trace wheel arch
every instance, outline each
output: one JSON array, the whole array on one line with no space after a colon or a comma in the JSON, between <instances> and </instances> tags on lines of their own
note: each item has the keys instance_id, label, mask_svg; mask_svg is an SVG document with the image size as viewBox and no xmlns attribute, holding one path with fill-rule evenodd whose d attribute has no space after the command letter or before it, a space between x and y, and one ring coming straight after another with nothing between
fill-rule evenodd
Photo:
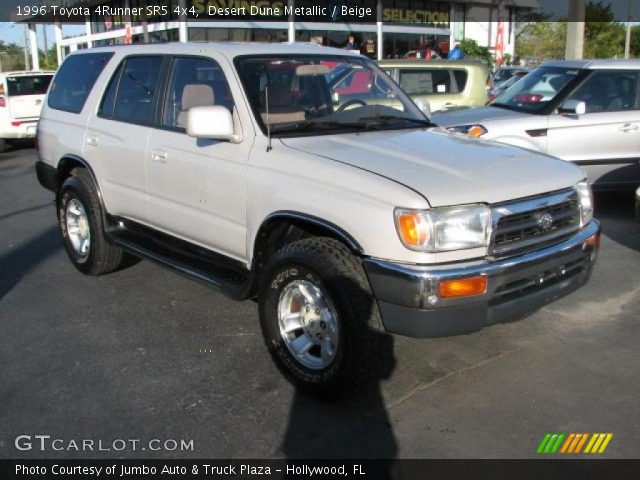
<instances>
[{"instance_id":1,"label":"wheel arch","mask_svg":"<svg viewBox=\"0 0 640 480\"><path fill-rule=\"evenodd\" d=\"M258 229L253 246L252 264L259 269L267 258L282 246L293 241L314 236L334 238L344 244L354 255L362 255L364 251L361 245L351 234L341 227L329 221L316 216L296 211L283 210L271 213L263 221Z\"/></svg>"},{"instance_id":2,"label":"wheel arch","mask_svg":"<svg viewBox=\"0 0 640 480\"><path fill-rule=\"evenodd\" d=\"M102 194L94 170L86 160L79 156L71 154L65 154L59 161L57 167L57 191L59 192L60 189L65 180L70 176L73 169L78 167L86 169L89 173L96 189L101 206L104 207Z\"/></svg>"}]
</instances>

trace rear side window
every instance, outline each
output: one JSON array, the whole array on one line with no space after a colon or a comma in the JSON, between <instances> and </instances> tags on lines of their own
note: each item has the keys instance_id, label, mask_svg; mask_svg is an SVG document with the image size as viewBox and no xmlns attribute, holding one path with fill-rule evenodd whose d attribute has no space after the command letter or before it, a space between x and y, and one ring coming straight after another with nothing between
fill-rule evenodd
<instances>
[{"instance_id":1,"label":"rear side window","mask_svg":"<svg viewBox=\"0 0 640 480\"><path fill-rule=\"evenodd\" d=\"M36 76L27 76L9 77L6 79L8 92L8 96L35 95L40 95L45 94L53 77L52 75L38 75Z\"/></svg>"},{"instance_id":2,"label":"rear side window","mask_svg":"<svg viewBox=\"0 0 640 480\"><path fill-rule=\"evenodd\" d=\"M410 70L401 70L399 80L400 85L407 94L412 95L422 95L455 93L456 91L453 87L451 79L451 75L449 69L412 69Z\"/></svg>"},{"instance_id":3,"label":"rear side window","mask_svg":"<svg viewBox=\"0 0 640 480\"><path fill-rule=\"evenodd\" d=\"M56 76L48 97L48 106L54 109L75 113L80 113L98 77L112 56L113 52L101 52L69 56L63 64Z\"/></svg>"},{"instance_id":4,"label":"rear side window","mask_svg":"<svg viewBox=\"0 0 640 480\"><path fill-rule=\"evenodd\" d=\"M116 72L111 80L103 99L99 114L104 117L130 123L149 125L153 123L155 93L159 80L164 57L160 56L150 56L148 57L131 57L126 59Z\"/></svg>"},{"instance_id":5,"label":"rear side window","mask_svg":"<svg viewBox=\"0 0 640 480\"><path fill-rule=\"evenodd\" d=\"M466 70L452 70L454 77L456 83L457 91L460 92L464 91L467 82L468 74Z\"/></svg>"}]
</instances>

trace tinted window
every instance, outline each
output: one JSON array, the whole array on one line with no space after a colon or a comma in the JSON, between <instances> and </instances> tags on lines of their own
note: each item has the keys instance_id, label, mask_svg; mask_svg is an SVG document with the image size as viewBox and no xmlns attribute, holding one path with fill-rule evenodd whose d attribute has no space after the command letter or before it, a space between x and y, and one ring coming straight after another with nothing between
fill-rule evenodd
<instances>
[{"instance_id":1,"label":"tinted window","mask_svg":"<svg viewBox=\"0 0 640 480\"><path fill-rule=\"evenodd\" d=\"M51 75L40 75L36 76L28 76L10 77L6 78L8 90L8 96L33 95L40 95L45 94L53 76Z\"/></svg>"},{"instance_id":2,"label":"tinted window","mask_svg":"<svg viewBox=\"0 0 640 480\"><path fill-rule=\"evenodd\" d=\"M100 105L98 113L99 116L108 118L112 118L114 113L115 100L120 80L122 69L122 64L116 71L111 79L107 89Z\"/></svg>"},{"instance_id":3,"label":"tinted window","mask_svg":"<svg viewBox=\"0 0 640 480\"><path fill-rule=\"evenodd\" d=\"M446 69L433 69L429 70L425 69L413 69L409 70L400 70L400 84L404 91L410 95L440 94L455 93L452 85L450 71Z\"/></svg>"},{"instance_id":4,"label":"tinted window","mask_svg":"<svg viewBox=\"0 0 640 480\"><path fill-rule=\"evenodd\" d=\"M628 72L622 71L608 72L602 71L593 74L585 80L568 99L583 101L586 103L586 113L608 112L630 110L637 108L636 107L637 76L636 72Z\"/></svg>"},{"instance_id":5,"label":"tinted window","mask_svg":"<svg viewBox=\"0 0 640 480\"><path fill-rule=\"evenodd\" d=\"M80 113L92 88L98 77L113 54L109 52L72 55L66 59L57 74L48 97L48 104L50 108L76 113Z\"/></svg>"},{"instance_id":6,"label":"tinted window","mask_svg":"<svg viewBox=\"0 0 640 480\"><path fill-rule=\"evenodd\" d=\"M227 81L219 65L210 59L186 58L177 58L174 62L166 97L163 116L163 125L176 128L186 128L188 109L197 106L221 105L233 112L234 102Z\"/></svg>"},{"instance_id":7,"label":"tinted window","mask_svg":"<svg viewBox=\"0 0 640 480\"><path fill-rule=\"evenodd\" d=\"M465 70L452 70L456 84L457 90L459 92L465 91L464 90L466 86L468 76L468 72Z\"/></svg>"},{"instance_id":8,"label":"tinted window","mask_svg":"<svg viewBox=\"0 0 640 480\"><path fill-rule=\"evenodd\" d=\"M163 60L159 55L152 57L132 57L127 59L122 67L116 95L113 113L113 119L140 124L151 124L153 120L153 102Z\"/></svg>"}]
</instances>

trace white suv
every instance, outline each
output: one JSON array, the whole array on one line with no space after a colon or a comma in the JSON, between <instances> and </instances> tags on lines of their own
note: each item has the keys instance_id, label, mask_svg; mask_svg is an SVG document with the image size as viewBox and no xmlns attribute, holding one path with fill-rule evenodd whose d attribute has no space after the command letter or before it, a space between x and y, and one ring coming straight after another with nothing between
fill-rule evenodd
<instances>
[{"instance_id":1,"label":"white suv","mask_svg":"<svg viewBox=\"0 0 640 480\"><path fill-rule=\"evenodd\" d=\"M18 72L8 72L0 73L0 153L5 150L7 142L16 139L35 138L38 119L44 98L54 73L49 71L22 71Z\"/></svg>"},{"instance_id":2,"label":"white suv","mask_svg":"<svg viewBox=\"0 0 640 480\"><path fill-rule=\"evenodd\" d=\"M93 276L118 269L124 252L147 258L240 299L257 298L265 343L276 362L296 386L317 394L345 393L377 379L385 370L391 346L387 332L423 337L470 333L490 323L524 314L586 283L596 257L600 228L592 216L591 194L583 172L574 165L521 149L458 137L434 126L388 76L369 59L340 50L300 44L186 44L98 48L69 55L55 78L40 120L38 174L41 184L55 192L59 224L66 251L77 270ZM374 97L340 98L327 82L332 67L367 71L388 98L383 106Z\"/></svg>"},{"instance_id":3,"label":"white suv","mask_svg":"<svg viewBox=\"0 0 640 480\"><path fill-rule=\"evenodd\" d=\"M640 59L628 60L604 60L554 61L545 63L514 84L486 107L436 115L434 121L452 131L540 151L577 164L584 168L593 187L601 190L622 189L633 189L640 184Z\"/></svg>"}]
</instances>

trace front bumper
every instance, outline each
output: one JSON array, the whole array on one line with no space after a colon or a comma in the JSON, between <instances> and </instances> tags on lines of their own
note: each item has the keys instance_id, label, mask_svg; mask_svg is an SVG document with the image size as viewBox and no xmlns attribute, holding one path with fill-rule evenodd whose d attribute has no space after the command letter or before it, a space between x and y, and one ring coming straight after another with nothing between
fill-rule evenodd
<instances>
[{"instance_id":1,"label":"front bumper","mask_svg":"<svg viewBox=\"0 0 640 480\"><path fill-rule=\"evenodd\" d=\"M594 219L573 237L553 246L512 258L494 261L485 260L456 265L430 266L404 265L371 258L364 259L364 266L380 310L385 327L389 332L414 337L438 337L469 333L480 329L486 325L518 317L555 300L575 290L587 282L596 258L599 243L600 225ZM484 294L454 299L441 299L438 295L440 281L479 276L487 276L487 289Z\"/></svg>"}]
</instances>

